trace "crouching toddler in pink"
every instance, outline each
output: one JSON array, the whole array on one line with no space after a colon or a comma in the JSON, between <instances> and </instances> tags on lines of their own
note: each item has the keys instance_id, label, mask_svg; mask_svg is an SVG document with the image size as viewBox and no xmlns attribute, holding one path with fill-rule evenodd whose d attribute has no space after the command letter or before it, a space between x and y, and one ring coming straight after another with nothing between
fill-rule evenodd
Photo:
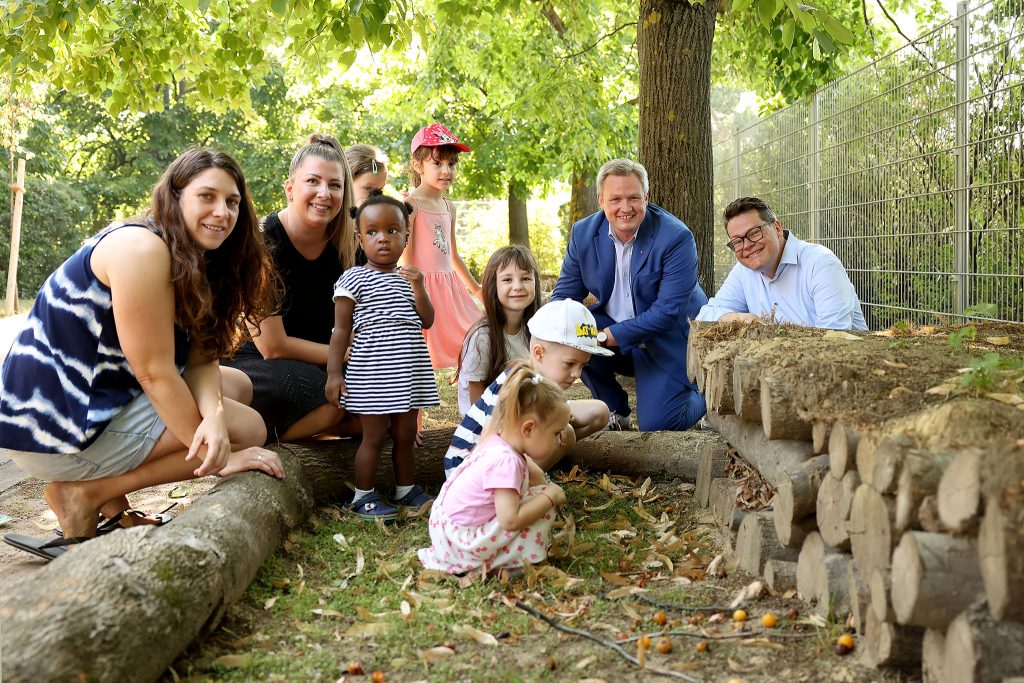
<instances>
[{"instance_id":1,"label":"crouching toddler in pink","mask_svg":"<svg viewBox=\"0 0 1024 683\"><path fill-rule=\"evenodd\" d=\"M424 567L459 574L479 569L490 571L503 568L518 568L544 560L547 556L555 508L565 502L565 493L558 485L546 483L543 472L534 460L548 458L559 446L570 415L562 390L539 374L526 362L512 370L500 392L493 416L477 446L444 484L432 508L429 523L431 546L417 551Z\"/></svg>"}]
</instances>

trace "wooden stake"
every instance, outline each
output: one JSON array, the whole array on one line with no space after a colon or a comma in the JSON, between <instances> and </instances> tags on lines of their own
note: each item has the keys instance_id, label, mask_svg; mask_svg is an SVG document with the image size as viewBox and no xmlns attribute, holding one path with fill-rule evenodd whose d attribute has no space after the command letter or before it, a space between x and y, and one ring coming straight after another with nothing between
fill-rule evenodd
<instances>
[{"instance_id":1,"label":"wooden stake","mask_svg":"<svg viewBox=\"0 0 1024 683\"><path fill-rule=\"evenodd\" d=\"M11 227L10 255L7 281L5 313L9 316L18 312L18 302L17 271L19 255L22 216L24 197L25 169L26 159L18 159L14 205L13 209Z\"/></svg>"}]
</instances>

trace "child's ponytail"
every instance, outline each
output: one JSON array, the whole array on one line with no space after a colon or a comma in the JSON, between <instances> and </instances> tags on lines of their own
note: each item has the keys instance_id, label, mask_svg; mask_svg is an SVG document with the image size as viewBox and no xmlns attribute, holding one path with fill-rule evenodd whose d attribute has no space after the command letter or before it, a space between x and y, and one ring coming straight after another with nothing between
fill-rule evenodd
<instances>
[{"instance_id":1,"label":"child's ponytail","mask_svg":"<svg viewBox=\"0 0 1024 683\"><path fill-rule=\"evenodd\" d=\"M556 414L559 407L565 405L565 397L561 387L539 374L530 362L524 361L513 366L498 395L497 404L485 431L489 433L498 433L516 428L527 415L535 415L541 422L549 419Z\"/></svg>"}]
</instances>

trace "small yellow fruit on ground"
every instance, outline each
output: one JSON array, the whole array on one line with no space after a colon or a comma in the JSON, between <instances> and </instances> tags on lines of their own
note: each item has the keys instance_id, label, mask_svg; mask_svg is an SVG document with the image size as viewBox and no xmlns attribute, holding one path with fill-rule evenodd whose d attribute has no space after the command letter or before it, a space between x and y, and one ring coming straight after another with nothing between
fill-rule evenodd
<instances>
[{"instance_id":1,"label":"small yellow fruit on ground","mask_svg":"<svg viewBox=\"0 0 1024 683\"><path fill-rule=\"evenodd\" d=\"M385 676L383 672L379 670L373 672L371 677L372 683L385 683Z\"/></svg>"},{"instance_id":2,"label":"small yellow fruit on ground","mask_svg":"<svg viewBox=\"0 0 1024 683\"><path fill-rule=\"evenodd\" d=\"M761 619L762 626L766 628L774 628L777 623L777 619L772 613L768 613L763 615Z\"/></svg>"},{"instance_id":3,"label":"small yellow fruit on ground","mask_svg":"<svg viewBox=\"0 0 1024 683\"><path fill-rule=\"evenodd\" d=\"M740 609L733 612L733 620L739 622L744 622L747 618L747 611Z\"/></svg>"},{"instance_id":4,"label":"small yellow fruit on ground","mask_svg":"<svg viewBox=\"0 0 1024 683\"><path fill-rule=\"evenodd\" d=\"M669 654L672 650L672 645L669 639L664 637L659 639L657 646L658 651L663 654Z\"/></svg>"},{"instance_id":5,"label":"small yellow fruit on ground","mask_svg":"<svg viewBox=\"0 0 1024 683\"><path fill-rule=\"evenodd\" d=\"M651 644L651 640L649 636L645 634L641 637L639 641L641 646L645 649L650 648Z\"/></svg>"},{"instance_id":6,"label":"small yellow fruit on ground","mask_svg":"<svg viewBox=\"0 0 1024 683\"><path fill-rule=\"evenodd\" d=\"M667 623L668 619L664 611L660 611L655 613L652 619L655 623L659 625L663 625Z\"/></svg>"},{"instance_id":7,"label":"small yellow fruit on ground","mask_svg":"<svg viewBox=\"0 0 1024 683\"><path fill-rule=\"evenodd\" d=\"M695 651L698 653L703 653L708 651L709 647L709 643L705 641L699 641L695 646Z\"/></svg>"},{"instance_id":8,"label":"small yellow fruit on ground","mask_svg":"<svg viewBox=\"0 0 1024 683\"><path fill-rule=\"evenodd\" d=\"M837 638L836 643L852 650L854 647L854 641L853 637L849 634L844 634Z\"/></svg>"}]
</instances>

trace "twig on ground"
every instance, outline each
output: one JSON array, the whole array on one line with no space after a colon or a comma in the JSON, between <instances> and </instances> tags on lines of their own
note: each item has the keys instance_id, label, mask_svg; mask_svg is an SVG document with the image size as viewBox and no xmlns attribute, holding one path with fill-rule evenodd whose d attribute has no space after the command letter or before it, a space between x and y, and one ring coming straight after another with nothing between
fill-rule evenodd
<instances>
[{"instance_id":1,"label":"twig on ground","mask_svg":"<svg viewBox=\"0 0 1024 683\"><path fill-rule=\"evenodd\" d=\"M731 612L733 608L724 606L711 605L705 606L689 606L659 601L639 593L634 593L631 597L654 606L664 609L668 609L685 612Z\"/></svg>"},{"instance_id":2,"label":"twig on ground","mask_svg":"<svg viewBox=\"0 0 1024 683\"><path fill-rule=\"evenodd\" d=\"M679 672L649 666L643 667L638 659L627 652L615 642L606 640L588 631L562 625L552 618L542 613L520 600L516 600L515 605L520 609L540 619L556 630L587 639L612 650L634 665L653 675L666 676L696 683L700 683L699 680Z\"/></svg>"},{"instance_id":3,"label":"twig on ground","mask_svg":"<svg viewBox=\"0 0 1024 683\"><path fill-rule=\"evenodd\" d=\"M644 635L653 638L672 635L692 638L709 641L759 638L801 638L812 637L819 634L813 632L803 633L787 633L764 629L763 630L721 635L709 635L696 632L676 630L652 632L647 632L640 635L614 641L620 644L638 641Z\"/></svg>"}]
</instances>

